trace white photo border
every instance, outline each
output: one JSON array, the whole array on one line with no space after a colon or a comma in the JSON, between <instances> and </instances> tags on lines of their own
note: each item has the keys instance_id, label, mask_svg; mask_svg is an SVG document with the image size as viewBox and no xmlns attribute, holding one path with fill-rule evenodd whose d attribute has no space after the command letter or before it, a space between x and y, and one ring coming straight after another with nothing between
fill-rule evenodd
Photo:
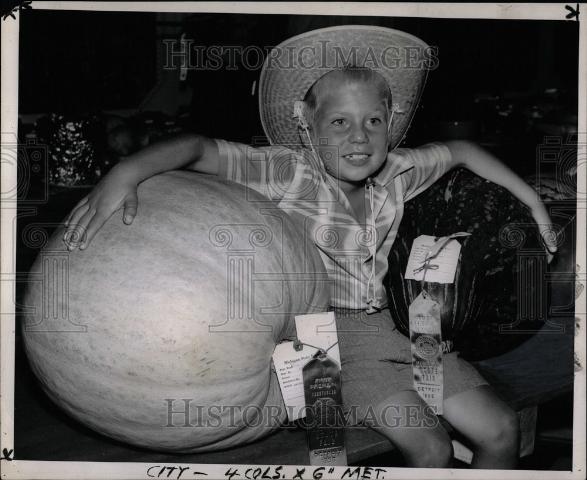
<instances>
[{"instance_id":1,"label":"white photo border","mask_svg":"<svg viewBox=\"0 0 587 480\"><path fill-rule=\"evenodd\" d=\"M317 2L308 3L282 2L54 2L33 1L31 7L38 10L85 10L155 12L299 14L382 16L409 17L517 20L564 20L569 11L563 3L537 4L526 3L514 4L387 3ZM17 213L17 204L1 207L1 254L0 381L1 403L0 408L1 426L0 451L13 449L14 441L15 298L16 240L12 226ZM530 478L538 479L585 478L585 320L587 289L583 289L576 302L579 331L575 338L576 363L580 366L575 373L573 443L573 472L535 471L507 471L412 469L386 468L385 478L428 479L448 477L458 479L507 479ZM145 463L67 462L8 460L3 458L0 465L2 479L85 479L114 478L137 479L148 478L148 468L158 464ZM585 245L587 194L587 108L587 23L579 21L578 161L576 262L583 279L587 267ZM2 147L17 137L18 117L19 13L15 12L16 19L2 20L1 91L1 117ZM17 177L16 164L4 163L4 151L2 157L1 193L16 191ZM223 478L227 465L199 464L182 464L209 474L205 478ZM323 479L340 479L345 467L336 467L332 473L324 472ZM283 472L289 479L296 474L296 466L284 466ZM587 4L581 5L587 12Z\"/></svg>"}]
</instances>

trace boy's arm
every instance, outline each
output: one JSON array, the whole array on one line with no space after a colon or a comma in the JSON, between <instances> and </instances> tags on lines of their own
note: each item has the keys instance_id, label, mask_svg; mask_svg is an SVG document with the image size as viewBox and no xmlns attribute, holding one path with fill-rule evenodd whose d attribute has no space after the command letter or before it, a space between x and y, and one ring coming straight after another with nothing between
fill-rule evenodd
<instances>
[{"instance_id":1,"label":"boy's arm","mask_svg":"<svg viewBox=\"0 0 587 480\"><path fill-rule=\"evenodd\" d=\"M96 233L114 212L123 208L123 219L126 224L130 224L136 215L138 203L137 194L137 187L139 183L157 174L177 169L186 168L203 173L218 174L219 154L216 144L213 140L194 134L184 134L148 147L126 158L116 165L112 169L85 198L78 203L65 221L66 231L64 237L71 250L77 242L71 242L72 234L81 239L80 249L85 249Z\"/></svg>"},{"instance_id":2,"label":"boy's arm","mask_svg":"<svg viewBox=\"0 0 587 480\"><path fill-rule=\"evenodd\" d=\"M446 141L446 145L449 149L452 156L449 167L464 167L476 174L507 189L530 209L532 215L538 226L546 247L551 254L557 251L555 234L553 235L552 223L548 213L538 194L514 172L487 151L468 141Z\"/></svg>"},{"instance_id":3,"label":"boy's arm","mask_svg":"<svg viewBox=\"0 0 587 480\"><path fill-rule=\"evenodd\" d=\"M155 175L168 171L185 168L202 173L218 175L218 150L215 141L196 134L183 134L171 139L154 144L126 158L119 164L129 178L139 183Z\"/></svg>"}]
</instances>

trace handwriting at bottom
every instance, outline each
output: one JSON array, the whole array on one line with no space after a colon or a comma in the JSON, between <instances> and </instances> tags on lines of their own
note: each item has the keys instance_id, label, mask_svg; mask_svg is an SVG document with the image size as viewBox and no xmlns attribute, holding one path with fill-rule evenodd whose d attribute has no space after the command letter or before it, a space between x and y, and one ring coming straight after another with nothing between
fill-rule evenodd
<instances>
[{"instance_id":1,"label":"handwriting at bottom","mask_svg":"<svg viewBox=\"0 0 587 480\"><path fill-rule=\"evenodd\" d=\"M156 465L148 468L146 473L148 477L153 478L168 479L177 480L189 478L198 478L198 476L207 476L206 472L192 471L190 467L160 465Z\"/></svg>"},{"instance_id":2,"label":"handwriting at bottom","mask_svg":"<svg viewBox=\"0 0 587 480\"><path fill-rule=\"evenodd\" d=\"M319 467L309 468L305 467L263 466L236 466L227 468L224 473L224 480L283 480L287 479L296 480L325 480L329 478L338 478L342 480L385 480L386 468L364 467L340 467L336 468L330 467ZM153 465L148 468L146 473L149 478L177 480L196 479L206 477L208 473L197 471L190 466L170 465ZM335 477L331 477L334 472Z\"/></svg>"},{"instance_id":3,"label":"handwriting at bottom","mask_svg":"<svg viewBox=\"0 0 587 480\"><path fill-rule=\"evenodd\" d=\"M369 480L382 480L386 477L383 476L386 470L384 468L366 467L354 467L352 468L347 468L342 475L340 479Z\"/></svg>"},{"instance_id":4,"label":"handwriting at bottom","mask_svg":"<svg viewBox=\"0 0 587 480\"><path fill-rule=\"evenodd\" d=\"M320 480L327 475L334 473L335 468L319 467L311 469L307 469L303 467L293 467L296 471L291 470L287 473L282 465L272 467L252 467L245 469L241 469L233 467L226 470L224 479L231 480L282 480L287 478L293 480ZM364 467L347 467L340 475L340 480L384 480L386 468Z\"/></svg>"},{"instance_id":5,"label":"handwriting at bottom","mask_svg":"<svg viewBox=\"0 0 587 480\"><path fill-rule=\"evenodd\" d=\"M275 467L251 467L244 470L243 469L242 476L238 469L234 468L229 468L225 473L225 479L234 480L243 478L247 480L276 480L285 478L281 472L284 466L277 466Z\"/></svg>"}]
</instances>

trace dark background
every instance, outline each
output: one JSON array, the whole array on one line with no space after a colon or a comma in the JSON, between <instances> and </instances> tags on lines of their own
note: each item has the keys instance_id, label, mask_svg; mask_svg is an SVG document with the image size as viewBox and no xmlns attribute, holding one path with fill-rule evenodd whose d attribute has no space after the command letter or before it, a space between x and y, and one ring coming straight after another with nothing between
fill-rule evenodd
<instances>
[{"instance_id":1,"label":"dark background","mask_svg":"<svg viewBox=\"0 0 587 480\"><path fill-rule=\"evenodd\" d=\"M177 39L182 31L198 45L255 45L261 47L275 45L293 35L316 28L341 24L376 24L406 31L439 48L439 67L430 72L420 107L405 142L409 146L429 141L451 138L470 138L491 149L520 173L531 173L535 166L535 148L546 135L566 135L577 127L578 23L573 21L520 21L276 15L184 14L171 18L152 13L24 11L21 18L20 113L44 114L52 112L73 116L124 109L138 111L153 106L143 100L160 79L161 61L156 58L163 38ZM250 92L261 71L242 68L242 63L236 71L190 71L187 80L178 84L177 96L191 88L193 98L175 114L183 114L182 127L207 135L250 143L252 139L263 135L258 113L258 97ZM166 90L167 99L174 93Z\"/></svg>"}]
</instances>

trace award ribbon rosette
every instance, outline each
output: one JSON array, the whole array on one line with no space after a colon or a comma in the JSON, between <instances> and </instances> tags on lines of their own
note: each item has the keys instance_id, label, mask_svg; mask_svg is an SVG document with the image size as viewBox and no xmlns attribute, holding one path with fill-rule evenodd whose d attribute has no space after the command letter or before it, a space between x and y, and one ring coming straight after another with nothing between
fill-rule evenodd
<instances>
[{"instance_id":1,"label":"award ribbon rosette","mask_svg":"<svg viewBox=\"0 0 587 480\"><path fill-rule=\"evenodd\" d=\"M344 419L341 386L341 366L334 312L295 316L297 336L296 342L287 341L277 345L273 356L273 360L290 421L305 417L307 428L307 438L311 465L342 466L348 465L344 440Z\"/></svg>"},{"instance_id":2,"label":"award ribbon rosette","mask_svg":"<svg viewBox=\"0 0 587 480\"><path fill-rule=\"evenodd\" d=\"M431 407L435 414L442 415L443 411L443 366L442 357L445 347L442 337L441 313L439 303L424 289L424 282L453 283L461 247L456 238L471 235L465 232L461 232L439 238L425 235L415 238L406 269L405 279L413 279L422 281L422 291L409 307L409 332L412 356L413 383L415 389L423 400Z\"/></svg>"}]
</instances>

